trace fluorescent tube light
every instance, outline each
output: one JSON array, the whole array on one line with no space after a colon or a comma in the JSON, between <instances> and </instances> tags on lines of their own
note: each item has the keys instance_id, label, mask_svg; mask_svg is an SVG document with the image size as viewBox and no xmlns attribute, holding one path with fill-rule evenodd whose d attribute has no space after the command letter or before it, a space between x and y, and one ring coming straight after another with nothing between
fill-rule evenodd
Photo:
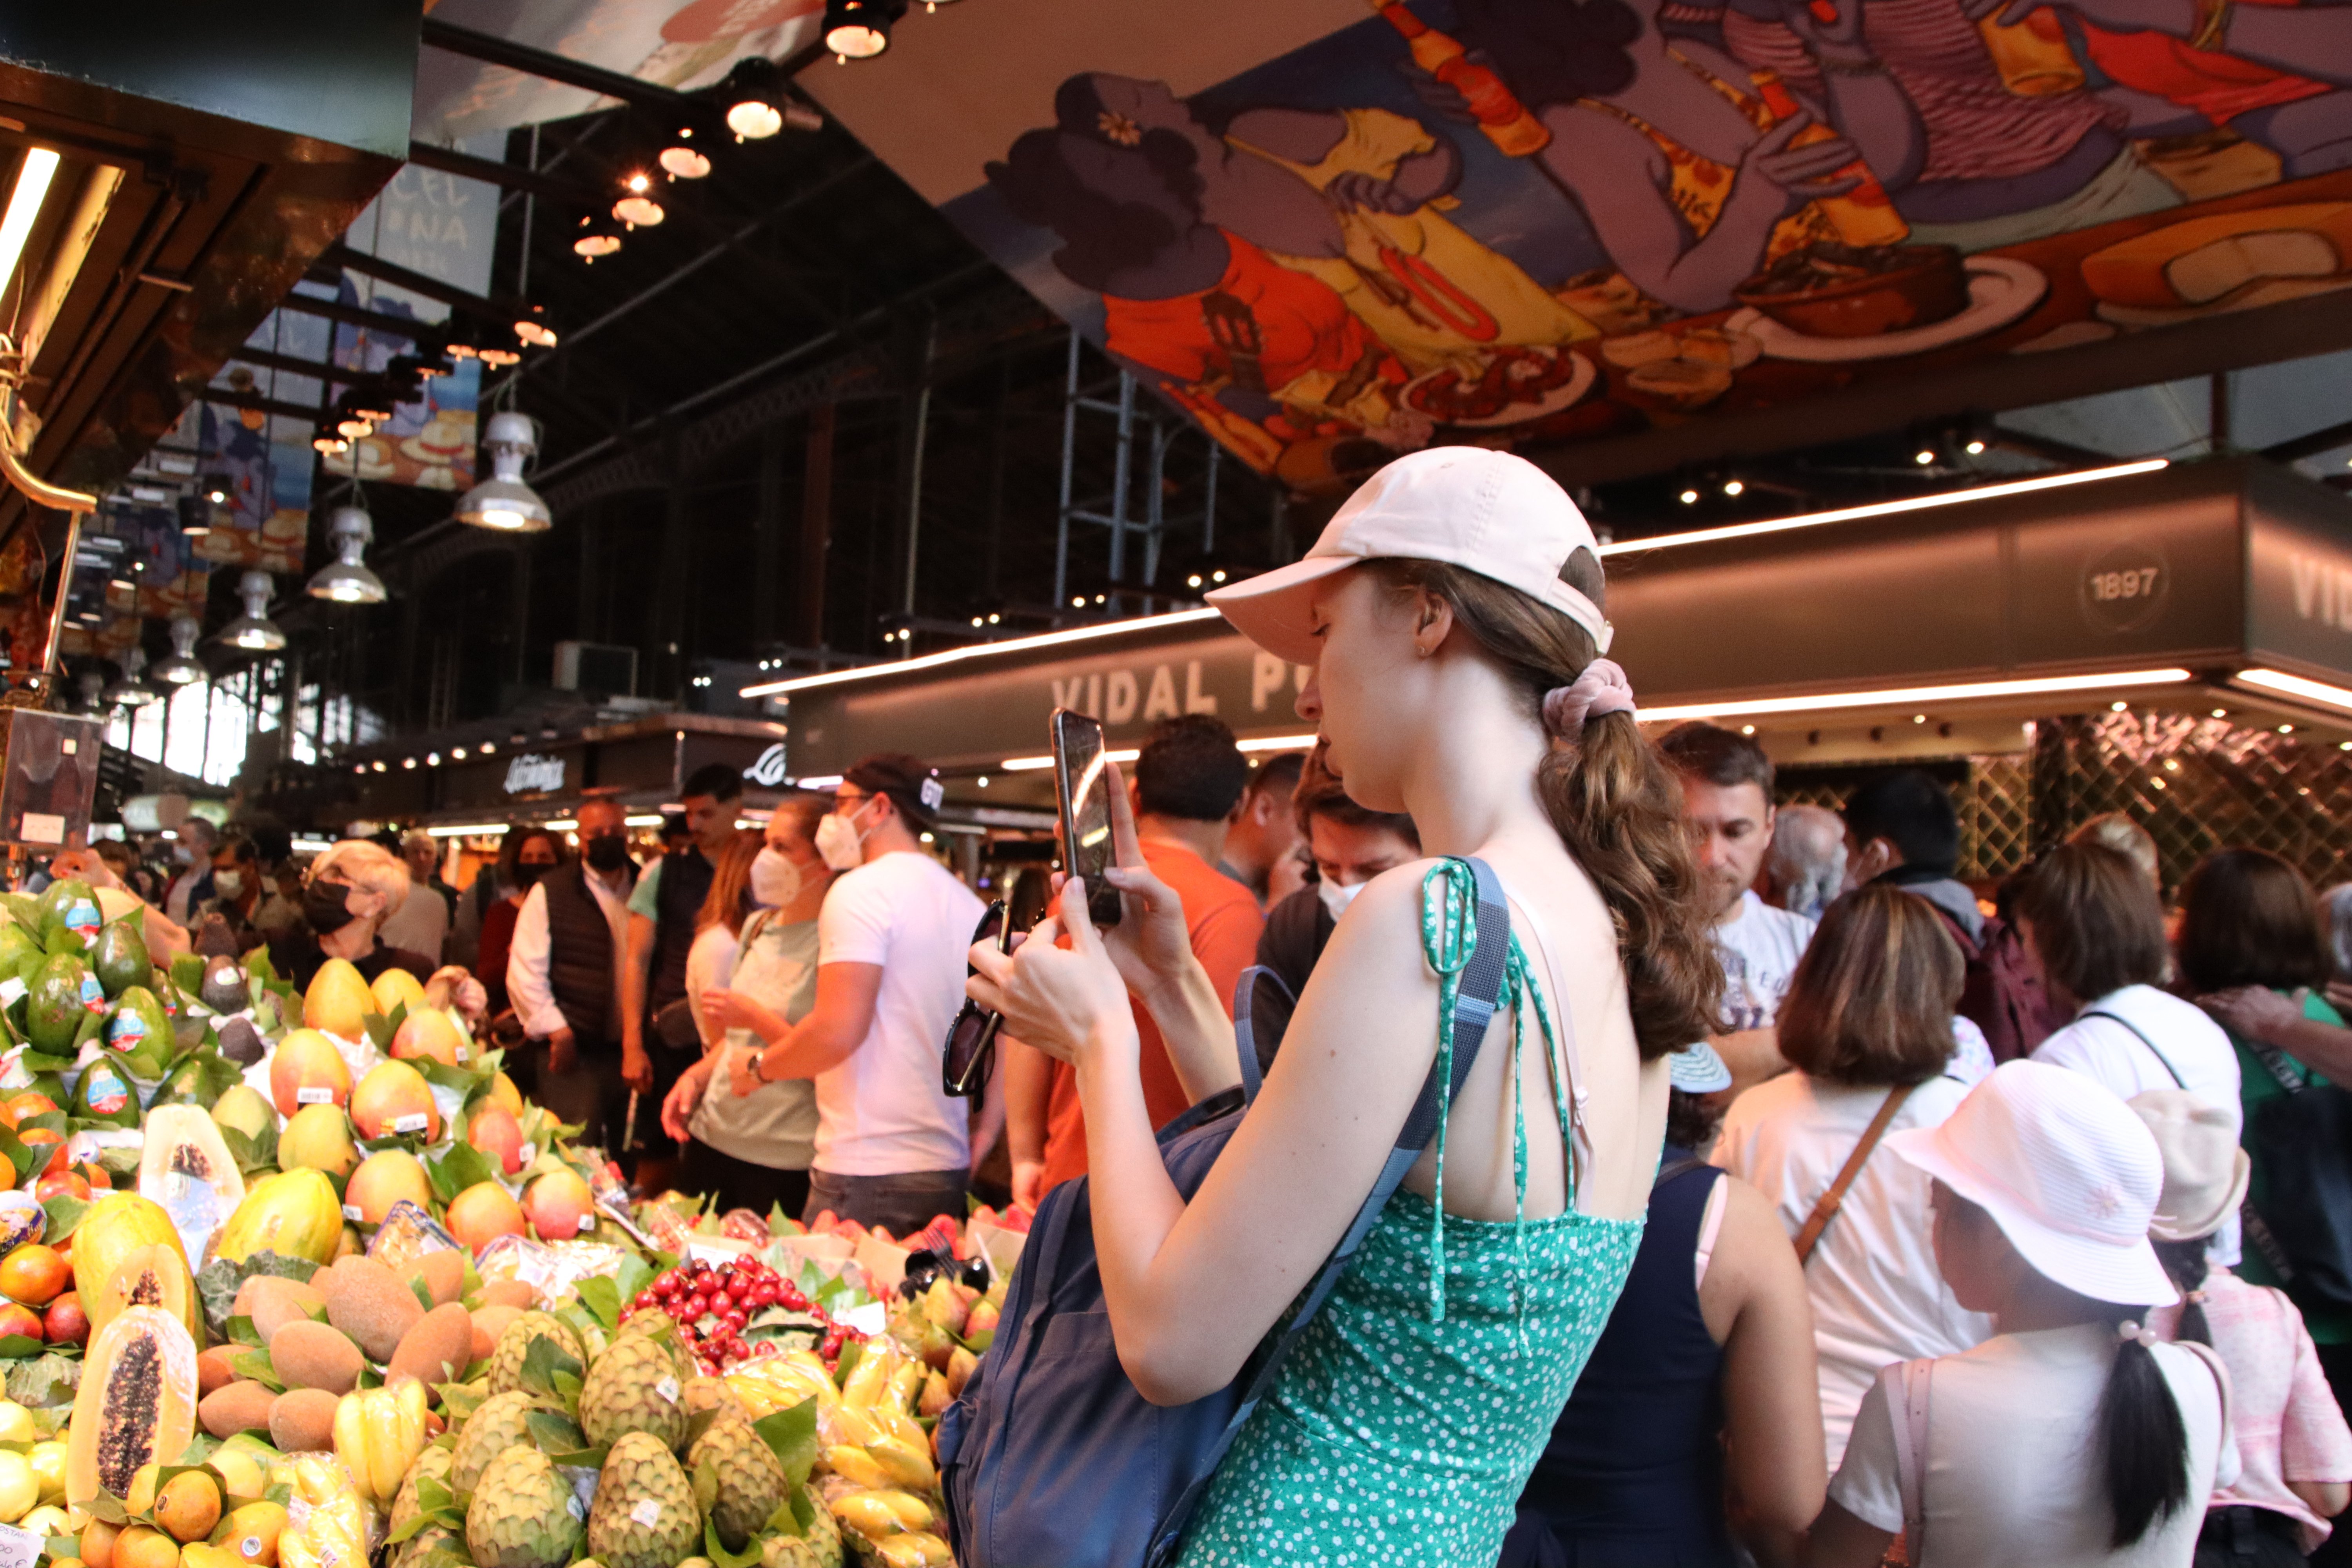
<instances>
[{"instance_id":1,"label":"fluorescent tube light","mask_svg":"<svg viewBox=\"0 0 2352 1568\"><path fill-rule=\"evenodd\" d=\"M2234 679L2238 683L2315 702L2352 712L2352 690L2343 688L2263 668L2239 670Z\"/></svg>"},{"instance_id":2,"label":"fluorescent tube light","mask_svg":"<svg viewBox=\"0 0 2352 1568\"><path fill-rule=\"evenodd\" d=\"M41 205L60 163L59 153L37 146L26 153L5 212L0 218L0 294L12 280Z\"/></svg>"},{"instance_id":3,"label":"fluorescent tube light","mask_svg":"<svg viewBox=\"0 0 2352 1568\"><path fill-rule=\"evenodd\" d=\"M2012 696L2075 693L2186 682L2193 679L2190 671L2179 668L2160 668L2077 676L2030 678L2004 680L1641 708L1637 715L1642 722L1664 722L1729 715L1798 713L1826 710L1911 706ZM2347 706L2352 706L2352 693L2345 693Z\"/></svg>"}]
</instances>

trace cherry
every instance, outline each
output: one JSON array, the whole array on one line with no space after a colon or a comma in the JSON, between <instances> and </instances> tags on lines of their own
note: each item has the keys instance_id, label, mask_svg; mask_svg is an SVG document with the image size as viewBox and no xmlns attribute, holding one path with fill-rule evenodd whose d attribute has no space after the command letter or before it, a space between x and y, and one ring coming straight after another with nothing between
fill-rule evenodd
<instances>
[{"instance_id":1,"label":"cherry","mask_svg":"<svg viewBox=\"0 0 2352 1568\"><path fill-rule=\"evenodd\" d=\"M723 1287L710 1294L708 1299L710 1310L722 1314L735 1303L731 1292Z\"/></svg>"}]
</instances>

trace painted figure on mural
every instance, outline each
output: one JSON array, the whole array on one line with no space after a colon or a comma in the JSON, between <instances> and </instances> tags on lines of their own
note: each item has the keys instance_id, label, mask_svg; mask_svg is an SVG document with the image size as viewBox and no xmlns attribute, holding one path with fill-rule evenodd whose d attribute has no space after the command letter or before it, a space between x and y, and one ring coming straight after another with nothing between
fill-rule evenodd
<instances>
[{"instance_id":1,"label":"painted figure on mural","mask_svg":"<svg viewBox=\"0 0 2352 1568\"><path fill-rule=\"evenodd\" d=\"M1162 131L1182 137L1192 149L1205 221L1252 242L1282 265L1313 275L1329 286L1414 374L1432 369L1468 351L1498 345L1555 345L1595 336L1592 325L1550 295L1515 263L1487 247L1444 216L1463 168L1456 144L1412 118L1379 107L1329 110L1255 106L1213 127L1161 82L1091 72L1065 80L1055 97L1055 119L1064 131L1116 142L1137 141L1145 132Z\"/></svg>"},{"instance_id":2,"label":"painted figure on mural","mask_svg":"<svg viewBox=\"0 0 2352 1568\"><path fill-rule=\"evenodd\" d=\"M1300 446L1314 452L1309 468L1331 459L1332 447L1351 443L1376 448L1338 467L1363 467L1385 453L1425 445L1432 424L1401 405L1396 395L1408 378L1403 365L1319 278L1281 265L1250 240L1204 220L1197 151L1187 138L1169 129L1138 130L1131 138L1040 130L1024 133L986 174L1017 217L1053 230L1063 242L1053 261L1066 279L1103 297L1107 353L1202 418L1213 433L1260 468L1280 468Z\"/></svg>"},{"instance_id":3,"label":"painted figure on mural","mask_svg":"<svg viewBox=\"0 0 2352 1568\"><path fill-rule=\"evenodd\" d=\"M1515 0L1462 0L1464 34L1551 136L1534 160L1585 214L1616 267L1652 298L1689 313L1725 308L1738 285L1783 256L1821 242L1888 245L1904 237L1882 195L1914 177L1921 159L1920 123L1908 99L1864 48L1853 23L1820 24L1799 6L1792 23L1838 68L1776 110L1742 63L1700 37L1665 36L1660 28L1661 0L1588 0L1577 5L1526 5Z\"/></svg>"}]
</instances>

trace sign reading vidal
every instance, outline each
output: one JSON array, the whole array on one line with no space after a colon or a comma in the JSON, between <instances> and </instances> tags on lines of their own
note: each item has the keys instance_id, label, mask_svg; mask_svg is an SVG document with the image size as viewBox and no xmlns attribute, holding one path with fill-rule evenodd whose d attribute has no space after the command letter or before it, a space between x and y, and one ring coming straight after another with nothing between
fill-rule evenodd
<instances>
[{"instance_id":1,"label":"sign reading vidal","mask_svg":"<svg viewBox=\"0 0 2352 1568\"><path fill-rule=\"evenodd\" d=\"M1299 488L1322 488L1430 441L1563 442L1626 433L1993 357L2063 351L2352 284L2352 37L2338 6L2168 0L1370 0L1147 5L1144 0L1013 0L908 19L882 59L805 79L845 123L1035 292L1234 454Z\"/></svg>"}]
</instances>

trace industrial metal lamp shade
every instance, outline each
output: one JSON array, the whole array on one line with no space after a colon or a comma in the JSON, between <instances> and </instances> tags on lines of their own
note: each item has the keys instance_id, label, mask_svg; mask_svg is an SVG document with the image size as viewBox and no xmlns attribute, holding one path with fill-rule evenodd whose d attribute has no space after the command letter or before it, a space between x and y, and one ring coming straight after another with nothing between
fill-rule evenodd
<instances>
[{"instance_id":1,"label":"industrial metal lamp shade","mask_svg":"<svg viewBox=\"0 0 2352 1568\"><path fill-rule=\"evenodd\" d=\"M357 506L337 507L331 516L328 535L330 545L337 552L338 560L315 574L307 586L311 596L341 604L372 605L384 603L389 593L382 579L363 563L363 551L373 536L369 514Z\"/></svg>"},{"instance_id":2,"label":"industrial metal lamp shade","mask_svg":"<svg viewBox=\"0 0 2352 1568\"><path fill-rule=\"evenodd\" d=\"M766 139L778 133L784 126L782 74L772 60L751 55L738 62L722 86L721 97L728 103L724 121L739 141Z\"/></svg>"},{"instance_id":3,"label":"industrial metal lamp shade","mask_svg":"<svg viewBox=\"0 0 2352 1568\"><path fill-rule=\"evenodd\" d=\"M252 569L241 574L238 592L245 606L245 614L231 621L220 633L220 639L233 647L257 652L282 650L287 641L284 632L268 616L268 604L274 586L270 574Z\"/></svg>"},{"instance_id":4,"label":"industrial metal lamp shade","mask_svg":"<svg viewBox=\"0 0 2352 1568\"><path fill-rule=\"evenodd\" d=\"M477 526L509 531L541 531L551 527L551 513L545 501L522 479L523 464L537 450L536 427L530 416L509 410L492 415L488 423L484 449L490 455L495 477L474 486L462 499L454 514L458 521Z\"/></svg>"},{"instance_id":5,"label":"industrial metal lamp shade","mask_svg":"<svg viewBox=\"0 0 2352 1568\"><path fill-rule=\"evenodd\" d=\"M888 48L891 25L904 10L903 0L828 0L824 19L823 41L825 47L841 60L873 58Z\"/></svg>"},{"instance_id":6,"label":"industrial metal lamp shade","mask_svg":"<svg viewBox=\"0 0 2352 1568\"><path fill-rule=\"evenodd\" d=\"M122 678L104 689L101 700L106 705L140 709L159 700L162 695L141 679L140 674L146 662L143 650L135 645L126 649L120 662Z\"/></svg>"},{"instance_id":7,"label":"industrial metal lamp shade","mask_svg":"<svg viewBox=\"0 0 2352 1568\"><path fill-rule=\"evenodd\" d=\"M200 623L192 616L184 614L173 617L168 627L173 652L156 664L153 672L157 679L173 686L184 686L205 679L208 673L204 666L193 657L201 631Z\"/></svg>"}]
</instances>

